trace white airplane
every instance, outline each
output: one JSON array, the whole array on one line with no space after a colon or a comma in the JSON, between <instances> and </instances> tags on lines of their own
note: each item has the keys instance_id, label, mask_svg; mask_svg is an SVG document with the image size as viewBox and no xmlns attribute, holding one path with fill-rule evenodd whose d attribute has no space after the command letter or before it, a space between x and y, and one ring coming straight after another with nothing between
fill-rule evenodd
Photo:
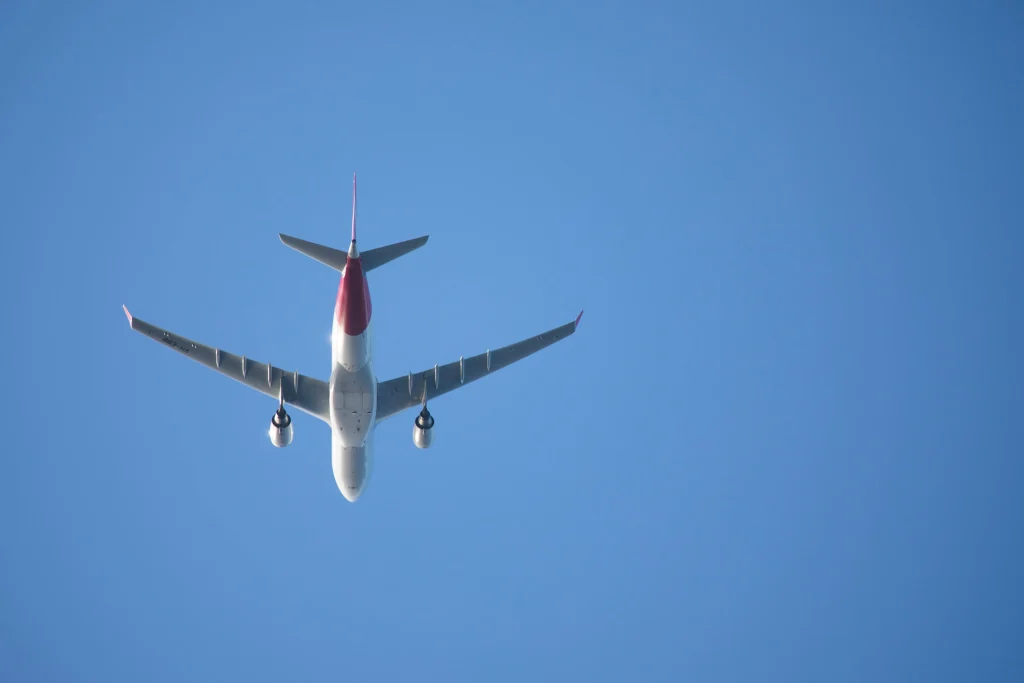
<instances>
[{"instance_id":1,"label":"white airplane","mask_svg":"<svg viewBox=\"0 0 1024 683\"><path fill-rule=\"evenodd\" d=\"M278 400L278 408L271 420L268 436L275 447L289 446L293 437L292 421L284 406L290 404L330 425L332 432L332 466L337 486L348 501L355 502L365 489L373 466L373 433L379 422L411 407L422 407L413 425L413 444L422 449L430 447L435 421L427 407L428 398L438 397L522 359L576 332L583 311L573 321L514 344L379 383L372 370L371 302L365 273L425 245L428 235L360 253L356 245L356 181L354 176L351 244L346 252L281 234L282 243L341 272L332 328L332 373L326 382L195 342L134 317L123 307L131 328L216 371Z\"/></svg>"}]
</instances>

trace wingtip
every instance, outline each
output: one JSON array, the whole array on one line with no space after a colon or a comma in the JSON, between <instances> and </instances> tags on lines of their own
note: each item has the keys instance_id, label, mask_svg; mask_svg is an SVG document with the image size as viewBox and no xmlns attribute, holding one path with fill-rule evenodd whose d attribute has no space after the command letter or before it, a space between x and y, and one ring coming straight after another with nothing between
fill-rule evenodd
<instances>
[{"instance_id":1,"label":"wingtip","mask_svg":"<svg viewBox=\"0 0 1024 683\"><path fill-rule=\"evenodd\" d=\"M581 319L583 314L583 310L581 310L575 320L575 328L578 328Z\"/></svg>"},{"instance_id":2,"label":"wingtip","mask_svg":"<svg viewBox=\"0 0 1024 683\"><path fill-rule=\"evenodd\" d=\"M133 317L130 313L126 306L127 305L122 305L123 310L130 325L130 327L133 323Z\"/></svg>"}]
</instances>

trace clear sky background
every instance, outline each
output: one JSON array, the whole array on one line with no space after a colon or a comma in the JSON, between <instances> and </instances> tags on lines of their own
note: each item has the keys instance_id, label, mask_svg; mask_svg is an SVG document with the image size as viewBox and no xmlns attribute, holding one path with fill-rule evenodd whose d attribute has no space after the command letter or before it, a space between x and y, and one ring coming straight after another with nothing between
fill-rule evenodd
<instances>
[{"instance_id":1,"label":"clear sky background","mask_svg":"<svg viewBox=\"0 0 1024 683\"><path fill-rule=\"evenodd\" d=\"M0 6L0 216L4 237L4 433L0 477L0 679L7 681L447 680L456 681L1024 681L1022 393L1024 212L1024 14L1016 2L389 3L7 3ZM265 434L275 403L130 332L120 308L199 341L326 379L337 274L278 243L277 232L344 247L352 171L360 173L360 234L364 249L430 233L427 247L370 275L381 380L503 345L585 314L577 336L435 403L435 448L423 453L411 445L412 412L380 426L375 477L355 506L340 496L331 473L328 429L300 413L292 447L275 451Z\"/></svg>"}]
</instances>

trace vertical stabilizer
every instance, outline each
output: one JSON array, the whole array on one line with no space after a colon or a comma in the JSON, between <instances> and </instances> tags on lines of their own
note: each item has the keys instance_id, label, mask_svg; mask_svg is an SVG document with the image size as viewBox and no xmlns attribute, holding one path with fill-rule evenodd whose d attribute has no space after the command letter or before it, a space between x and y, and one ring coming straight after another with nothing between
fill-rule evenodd
<instances>
[{"instance_id":1,"label":"vertical stabilizer","mask_svg":"<svg viewBox=\"0 0 1024 683\"><path fill-rule=\"evenodd\" d=\"M352 213L351 239L352 243L356 242L356 200L357 194L356 175L354 172L353 177Z\"/></svg>"}]
</instances>

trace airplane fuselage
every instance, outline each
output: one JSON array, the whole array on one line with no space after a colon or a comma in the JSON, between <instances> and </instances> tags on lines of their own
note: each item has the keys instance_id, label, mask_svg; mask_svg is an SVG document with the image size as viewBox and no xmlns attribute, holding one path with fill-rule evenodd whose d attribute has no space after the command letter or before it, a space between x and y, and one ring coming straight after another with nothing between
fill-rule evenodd
<instances>
[{"instance_id":1,"label":"airplane fuselage","mask_svg":"<svg viewBox=\"0 0 1024 683\"><path fill-rule=\"evenodd\" d=\"M428 369L378 382L373 370L373 344L372 309L366 273L426 244L427 236L371 249L361 256L356 245L356 184L353 176L352 236L348 252L280 234L285 244L341 272L332 324L331 343L331 370L329 380L312 377L197 342L137 318L123 306L130 328L206 367L277 400L277 408L266 431L273 447L282 448L292 443L294 430L287 407L294 407L328 424L331 429L332 468L338 489L348 501L355 502L365 490L373 470L373 439L376 422L418 406L419 412L412 424L412 443L419 449L431 448L435 422L428 409L428 401L487 376L575 333L583 311L574 320L520 341Z\"/></svg>"},{"instance_id":2,"label":"airplane fuselage","mask_svg":"<svg viewBox=\"0 0 1024 683\"><path fill-rule=\"evenodd\" d=\"M347 263L341 275L332 328L332 370L329 383L330 421L332 432L332 466L337 486L346 499L354 502L363 491L372 472L373 458L373 434L377 401L377 381L372 369L372 333L369 289L354 239L350 247Z\"/></svg>"}]
</instances>

